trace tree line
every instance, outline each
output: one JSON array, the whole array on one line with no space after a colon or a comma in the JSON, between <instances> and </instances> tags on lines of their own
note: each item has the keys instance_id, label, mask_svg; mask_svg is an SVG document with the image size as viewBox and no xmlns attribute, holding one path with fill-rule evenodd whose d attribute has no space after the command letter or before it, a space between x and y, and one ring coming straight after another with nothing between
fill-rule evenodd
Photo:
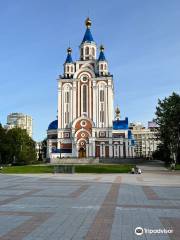
<instances>
[{"instance_id":1,"label":"tree line","mask_svg":"<svg viewBox=\"0 0 180 240\"><path fill-rule=\"evenodd\" d=\"M160 141L160 143L157 150L154 154L154 158L157 158L165 161L168 163L180 163L180 95L176 93L173 92L171 96L167 97L166 97L162 100L158 100L158 104L156 108L156 115L155 122L157 123L158 127L158 131L157 135Z\"/></svg>"},{"instance_id":2,"label":"tree line","mask_svg":"<svg viewBox=\"0 0 180 240\"><path fill-rule=\"evenodd\" d=\"M32 139L27 133L25 129L17 128L13 128L8 130L2 127L1 123L0 126L0 164L6 164L23 165L35 163L37 161L36 156L35 141L32 140Z\"/></svg>"}]
</instances>

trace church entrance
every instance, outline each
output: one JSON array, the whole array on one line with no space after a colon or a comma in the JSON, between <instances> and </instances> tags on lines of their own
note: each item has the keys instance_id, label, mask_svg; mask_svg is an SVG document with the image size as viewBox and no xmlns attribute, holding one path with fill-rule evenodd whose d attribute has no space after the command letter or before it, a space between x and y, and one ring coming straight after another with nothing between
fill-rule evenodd
<instances>
[{"instance_id":1,"label":"church entrance","mask_svg":"<svg viewBox=\"0 0 180 240\"><path fill-rule=\"evenodd\" d=\"M86 156L86 149L81 147L79 150L79 158L85 158Z\"/></svg>"}]
</instances>

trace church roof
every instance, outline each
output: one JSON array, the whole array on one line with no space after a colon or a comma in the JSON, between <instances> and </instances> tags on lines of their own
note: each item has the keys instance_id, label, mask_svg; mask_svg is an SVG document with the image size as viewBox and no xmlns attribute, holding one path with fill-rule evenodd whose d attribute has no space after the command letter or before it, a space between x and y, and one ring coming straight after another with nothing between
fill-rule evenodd
<instances>
[{"instance_id":1,"label":"church roof","mask_svg":"<svg viewBox=\"0 0 180 240\"><path fill-rule=\"evenodd\" d=\"M54 130L58 128L58 120L55 120L51 122L48 127L48 130Z\"/></svg>"},{"instance_id":2,"label":"church roof","mask_svg":"<svg viewBox=\"0 0 180 240\"><path fill-rule=\"evenodd\" d=\"M87 28L83 39L82 42L82 43L87 42L94 42L91 32L89 28Z\"/></svg>"},{"instance_id":3,"label":"church roof","mask_svg":"<svg viewBox=\"0 0 180 240\"><path fill-rule=\"evenodd\" d=\"M68 52L67 57L65 63L73 63L72 57L70 52L69 54Z\"/></svg>"},{"instance_id":4,"label":"church roof","mask_svg":"<svg viewBox=\"0 0 180 240\"><path fill-rule=\"evenodd\" d=\"M101 51L99 55L98 61L106 61L106 59L103 51Z\"/></svg>"},{"instance_id":5,"label":"church roof","mask_svg":"<svg viewBox=\"0 0 180 240\"><path fill-rule=\"evenodd\" d=\"M67 50L67 55L65 63L73 63L72 56L71 57L72 50L69 46Z\"/></svg>"},{"instance_id":6,"label":"church roof","mask_svg":"<svg viewBox=\"0 0 180 240\"><path fill-rule=\"evenodd\" d=\"M128 119L126 116L125 120L120 120L118 119L113 121L113 130L128 130L129 126L128 125Z\"/></svg>"},{"instance_id":7,"label":"church roof","mask_svg":"<svg viewBox=\"0 0 180 240\"><path fill-rule=\"evenodd\" d=\"M106 61L106 59L104 53L104 47L102 44L100 47L100 52L99 56L98 61Z\"/></svg>"}]
</instances>

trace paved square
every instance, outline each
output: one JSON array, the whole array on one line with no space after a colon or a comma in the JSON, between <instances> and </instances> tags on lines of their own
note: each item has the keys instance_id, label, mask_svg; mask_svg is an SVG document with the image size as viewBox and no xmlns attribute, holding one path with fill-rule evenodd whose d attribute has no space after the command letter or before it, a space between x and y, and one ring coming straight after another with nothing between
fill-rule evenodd
<instances>
[{"instance_id":1,"label":"paved square","mask_svg":"<svg viewBox=\"0 0 180 240\"><path fill-rule=\"evenodd\" d=\"M146 172L141 175L121 174L60 174L8 175L0 174L0 240L60 240L108 240L159 239L169 239L180 240L180 174L165 171L160 173L156 172ZM138 237L134 232L136 227L141 227L144 229L160 229L173 230L173 233L145 233Z\"/></svg>"}]
</instances>

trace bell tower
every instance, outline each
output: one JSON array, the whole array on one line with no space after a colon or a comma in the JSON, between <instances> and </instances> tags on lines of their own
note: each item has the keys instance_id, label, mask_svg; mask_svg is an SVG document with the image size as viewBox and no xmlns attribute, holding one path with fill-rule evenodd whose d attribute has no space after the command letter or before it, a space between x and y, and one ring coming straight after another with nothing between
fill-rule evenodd
<instances>
[{"instance_id":1,"label":"bell tower","mask_svg":"<svg viewBox=\"0 0 180 240\"><path fill-rule=\"evenodd\" d=\"M83 39L80 46L80 60L91 60L96 59L96 54L97 48L96 44L93 39L90 29L91 25L91 21L88 17L85 22L86 27L86 31Z\"/></svg>"}]
</instances>

